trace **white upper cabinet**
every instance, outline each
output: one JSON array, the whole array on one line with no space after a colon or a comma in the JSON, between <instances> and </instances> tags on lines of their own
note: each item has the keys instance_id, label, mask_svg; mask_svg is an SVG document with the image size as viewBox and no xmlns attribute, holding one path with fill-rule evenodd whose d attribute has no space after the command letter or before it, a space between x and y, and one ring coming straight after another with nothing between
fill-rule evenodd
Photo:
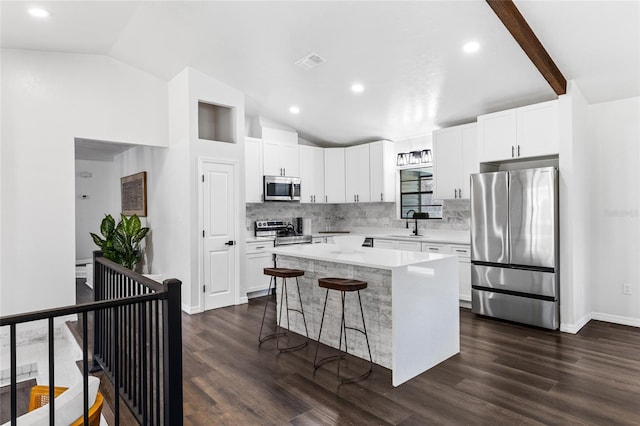
<instances>
[{"instance_id":1,"label":"white upper cabinet","mask_svg":"<svg viewBox=\"0 0 640 426\"><path fill-rule=\"evenodd\" d=\"M518 133L517 138L518 141L519 157L534 157L559 154L559 118L558 101L551 101L517 109Z\"/></svg>"},{"instance_id":2,"label":"white upper cabinet","mask_svg":"<svg viewBox=\"0 0 640 426\"><path fill-rule=\"evenodd\" d=\"M262 145L262 141L259 139L247 137L245 139L245 202L250 203L263 202L263 168Z\"/></svg>"},{"instance_id":3,"label":"white upper cabinet","mask_svg":"<svg viewBox=\"0 0 640 426\"><path fill-rule=\"evenodd\" d=\"M284 176L299 177L299 173L298 145L294 144L271 141L263 140L263 159L264 175L273 176Z\"/></svg>"},{"instance_id":4,"label":"white upper cabinet","mask_svg":"<svg viewBox=\"0 0 640 426\"><path fill-rule=\"evenodd\" d=\"M478 146L479 162L503 160L514 158L515 149L517 134L517 114L515 109L484 115L478 117Z\"/></svg>"},{"instance_id":5,"label":"white upper cabinet","mask_svg":"<svg viewBox=\"0 0 640 426\"><path fill-rule=\"evenodd\" d=\"M330 203L345 203L345 148L326 148L324 151L324 180L325 202ZM302 184L304 187L304 180Z\"/></svg>"},{"instance_id":6,"label":"white upper cabinet","mask_svg":"<svg viewBox=\"0 0 640 426\"><path fill-rule=\"evenodd\" d=\"M395 202L395 193L396 183L395 179L396 167L394 155L393 143L389 141L384 140L375 142L369 144L369 150L370 194L370 201L375 202Z\"/></svg>"},{"instance_id":7,"label":"white upper cabinet","mask_svg":"<svg viewBox=\"0 0 640 426\"><path fill-rule=\"evenodd\" d=\"M477 125L473 123L465 125L434 131L433 136L434 160L433 164L434 172L434 191L433 198L438 199L468 199L470 186L469 179L470 174L479 172L479 163L477 157Z\"/></svg>"},{"instance_id":8,"label":"white upper cabinet","mask_svg":"<svg viewBox=\"0 0 640 426\"><path fill-rule=\"evenodd\" d=\"M324 149L317 147L301 145L298 146L300 165L301 191L301 203L325 203L325 178L324 180L325 172Z\"/></svg>"},{"instance_id":9,"label":"white upper cabinet","mask_svg":"<svg viewBox=\"0 0 640 426\"><path fill-rule=\"evenodd\" d=\"M369 144L365 144L356 146L345 148L346 194L346 202L370 202L370 169L369 165L370 159L369 157L370 153Z\"/></svg>"},{"instance_id":10,"label":"white upper cabinet","mask_svg":"<svg viewBox=\"0 0 640 426\"><path fill-rule=\"evenodd\" d=\"M558 154L559 150L559 120L558 101L550 101L542 103L480 116L478 118L478 132L479 162L486 162L535 157Z\"/></svg>"}]
</instances>

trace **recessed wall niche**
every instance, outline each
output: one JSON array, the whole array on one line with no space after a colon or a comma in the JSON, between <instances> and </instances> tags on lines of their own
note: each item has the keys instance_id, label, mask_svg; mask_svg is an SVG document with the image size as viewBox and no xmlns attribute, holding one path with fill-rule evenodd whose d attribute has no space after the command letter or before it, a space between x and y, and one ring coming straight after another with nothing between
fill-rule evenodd
<instances>
[{"instance_id":1,"label":"recessed wall niche","mask_svg":"<svg viewBox=\"0 0 640 426\"><path fill-rule=\"evenodd\" d=\"M236 143L234 128L234 108L198 101L198 139L229 143Z\"/></svg>"}]
</instances>

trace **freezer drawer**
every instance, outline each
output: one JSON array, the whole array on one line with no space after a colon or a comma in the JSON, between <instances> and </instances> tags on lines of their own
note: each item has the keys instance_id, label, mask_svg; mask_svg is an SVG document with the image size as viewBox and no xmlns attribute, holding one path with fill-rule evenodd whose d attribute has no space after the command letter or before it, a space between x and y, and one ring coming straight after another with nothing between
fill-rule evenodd
<instances>
[{"instance_id":1,"label":"freezer drawer","mask_svg":"<svg viewBox=\"0 0 640 426\"><path fill-rule=\"evenodd\" d=\"M478 314L511 321L527 324L550 329L558 329L559 325L559 302L555 302L487 291L472 289L472 312Z\"/></svg>"},{"instance_id":2,"label":"freezer drawer","mask_svg":"<svg viewBox=\"0 0 640 426\"><path fill-rule=\"evenodd\" d=\"M472 285L496 289L500 290L517 292L557 298L558 290L556 283L557 274L550 272L545 272L529 270L506 268L495 266L480 265L474 264L471 271L472 277Z\"/></svg>"}]
</instances>

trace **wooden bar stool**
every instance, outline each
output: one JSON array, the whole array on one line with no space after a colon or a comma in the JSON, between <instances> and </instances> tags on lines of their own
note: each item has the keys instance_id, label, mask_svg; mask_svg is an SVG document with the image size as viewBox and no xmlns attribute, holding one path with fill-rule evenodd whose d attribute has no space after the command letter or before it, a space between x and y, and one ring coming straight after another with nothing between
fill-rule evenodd
<instances>
[{"instance_id":1,"label":"wooden bar stool","mask_svg":"<svg viewBox=\"0 0 640 426\"><path fill-rule=\"evenodd\" d=\"M349 383L361 380L367 377L371 374L373 365L370 347L367 334L360 294L360 290L367 288L368 282L353 279L337 278L323 278L318 280L320 288L327 288L326 292L324 305L314 360L314 370L318 368L323 364L330 361L338 360L338 369L337 374L342 383ZM336 290L341 292L341 301L342 307L340 337L338 355L329 356L317 361L320 340L326 308L329 290ZM350 377L344 377L340 375L340 363L348 351L346 329L357 331L363 334L365 338L369 355L369 366L368 370L358 376ZM363 329L346 326L345 321L345 296L347 292L353 292L357 291L359 305L362 318ZM342 336L344 332L345 352L342 351Z\"/></svg>"},{"instance_id":2,"label":"wooden bar stool","mask_svg":"<svg viewBox=\"0 0 640 426\"><path fill-rule=\"evenodd\" d=\"M281 293L279 314L278 321L276 328L282 323L283 297L287 307L286 311L287 325L290 326L289 317L289 311L301 313L305 329L306 336L308 340L308 331L299 288L298 277L303 276L305 272L297 269L281 268L264 268L264 274L271 276L270 282L267 294L271 294L271 287L276 288L276 278L282 278L283 285ZM307 345L308 341L306 340L300 344L286 347L281 347L279 344L280 336L287 334L286 332L276 332L262 337L263 330L269 298L266 299L264 312L259 337L259 343L261 344L265 341L273 338L277 339L276 347L281 352L297 350ZM295 278L300 309L290 308L288 297L287 284L287 278Z\"/></svg>"}]
</instances>

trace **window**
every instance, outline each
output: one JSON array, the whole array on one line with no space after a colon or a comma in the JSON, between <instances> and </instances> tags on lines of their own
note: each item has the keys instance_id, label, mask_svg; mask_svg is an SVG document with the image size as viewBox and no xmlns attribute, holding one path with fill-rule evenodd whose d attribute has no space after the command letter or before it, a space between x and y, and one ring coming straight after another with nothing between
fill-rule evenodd
<instances>
[{"instance_id":1,"label":"window","mask_svg":"<svg viewBox=\"0 0 640 426\"><path fill-rule=\"evenodd\" d=\"M419 213L428 213L428 219L442 219L443 215L442 200L433 200L433 176L432 167L421 167L415 168L400 170L400 186L401 218L406 219L412 218L414 212Z\"/></svg>"}]
</instances>

